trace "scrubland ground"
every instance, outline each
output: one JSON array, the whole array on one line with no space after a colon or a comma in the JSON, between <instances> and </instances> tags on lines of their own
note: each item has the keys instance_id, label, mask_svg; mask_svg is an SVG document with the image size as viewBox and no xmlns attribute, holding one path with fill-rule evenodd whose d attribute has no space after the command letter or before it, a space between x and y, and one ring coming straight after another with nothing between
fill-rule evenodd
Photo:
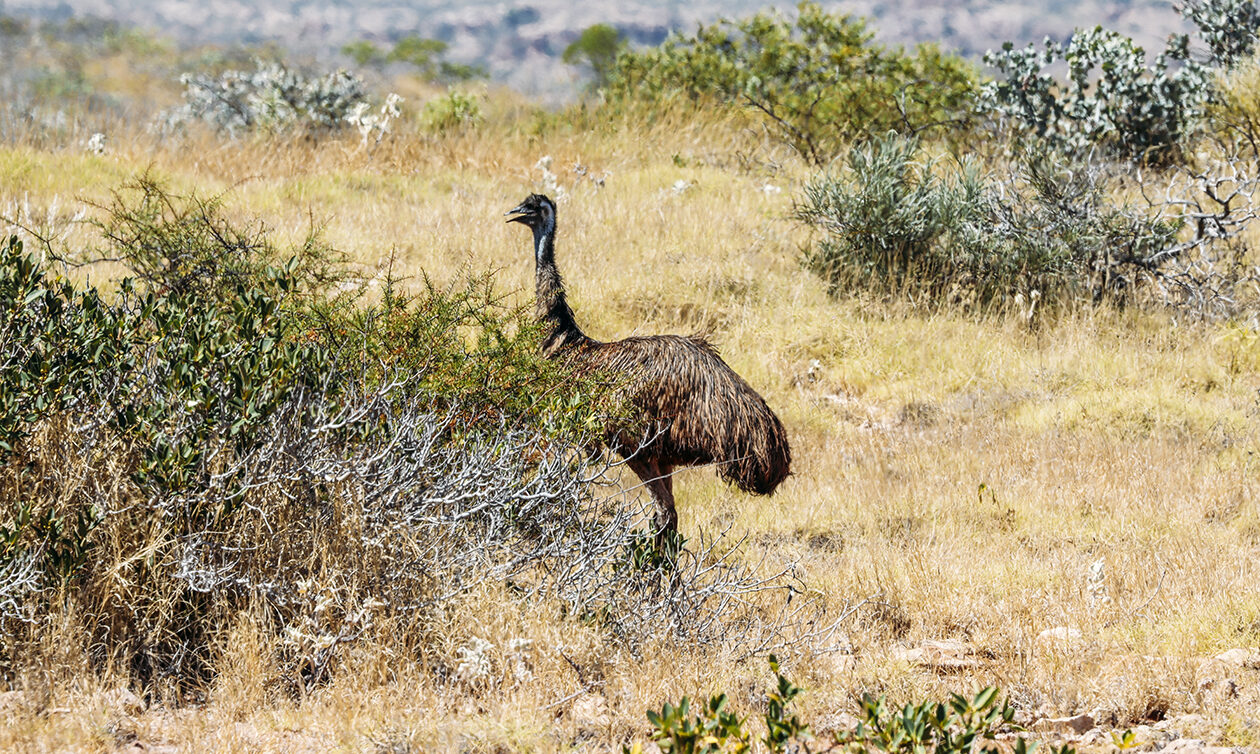
<instances>
[{"instance_id":1,"label":"scrubland ground","mask_svg":"<svg viewBox=\"0 0 1260 754\"><path fill-rule=\"evenodd\" d=\"M749 497L724 485L706 468L676 475L682 533L693 541L726 530L741 560L768 574L795 563L805 591L847 616L826 646L785 654L784 671L804 688L799 710L818 735L843 724L866 692L902 703L995 684L1009 694L1029 727L1062 735L1048 720L1088 713L1099 728L1078 743L1111 748L1106 731L1134 728L1148 748L1177 736L1237 747L1260 746L1260 336L1250 324L1193 322L1165 312L1105 308L980 314L891 303L857 292L834 295L798 261L809 237L788 215L809 168L748 122L676 117L651 125L554 126L537 135L504 110L479 129L436 137L403 130L366 149L355 136L310 143L202 138L162 143L142 132L110 134L105 155L86 154L78 145L0 145L0 209L38 225L50 210L66 219L145 170L179 192L223 193L231 214L263 220L279 237L299 236L313 220L366 276L429 277L440 284L496 269L496 289L518 304L531 301L533 265L529 238L501 217L527 193L548 190L537 161L549 155L561 198L557 258L580 324L597 339L656 333L704 333L783 418L792 441L794 474L772 498ZM295 698L273 688L275 642L264 621L243 617L222 642L215 676L195 699L130 698L126 675L89 668L80 648L49 626L42 668L17 677L0 699L0 751L501 751L612 750L647 736L645 709L726 690L740 714L757 714L772 677L763 660L663 639L628 648L546 604L522 605L496 584L447 608L445 640L420 658L349 648L341 672ZM482 682L462 685L440 673L475 650L486 656ZM108 279L108 268L74 273Z\"/></svg>"}]
</instances>

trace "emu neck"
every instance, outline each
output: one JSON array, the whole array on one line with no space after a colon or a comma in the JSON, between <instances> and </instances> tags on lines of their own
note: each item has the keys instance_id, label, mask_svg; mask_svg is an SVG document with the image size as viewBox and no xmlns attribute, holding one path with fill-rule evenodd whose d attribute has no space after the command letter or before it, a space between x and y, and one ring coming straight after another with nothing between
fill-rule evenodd
<instances>
[{"instance_id":1,"label":"emu neck","mask_svg":"<svg viewBox=\"0 0 1260 754\"><path fill-rule=\"evenodd\" d=\"M536 267L536 316L544 325L547 331L543 346L544 353L548 355L588 340L576 324L573 313L567 302L561 277L555 264L554 253L555 220L544 226L534 228Z\"/></svg>"}]
</instances>

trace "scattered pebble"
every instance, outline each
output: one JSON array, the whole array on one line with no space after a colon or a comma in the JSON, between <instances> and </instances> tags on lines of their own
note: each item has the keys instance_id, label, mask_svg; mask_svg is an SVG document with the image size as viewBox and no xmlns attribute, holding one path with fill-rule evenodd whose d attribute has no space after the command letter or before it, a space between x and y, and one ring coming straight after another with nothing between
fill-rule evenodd
<instances>
[{"instance_id":1,"label":"scattered pebble","mask_svg":"<svg viewBox=\"0 0 1260 754\"><path fill-rule=\"evenodd\" d=\"M957 671L977 667L979 662L971 656L972 648L964 643L952 640L925 640L919 647L901 650L896 653L896 657L912 664L942 672Z\"/></svg>"},{"instance_id":2,"label":"scattered pebble","mask_svg":"<svg viewBox=\"0 0 1260 754\"><path fill-rule=\"evenodd\" d=\"M1260 669L1260 651L1255 648L1234 648L1215 655L1214 659L1229 665L1241 667L1249 669Z\"/></svg>"},{"instance_id":3,"label":"scattered pebble","mask_svg":"<svg viewBox=\"0 0 1260 754\"><path fill-rule=\"evenodd\" d=\"M1081 631L1075 628L1060 626L1042 631L1037 637L1037 644L1045 648L1057 649L1061 651L1079 644L1083 641L1083 635Z\"/></svg>"},{"instance_id":4,"label":"scattered pebble","mask_svg":"<svg viewBox=\"0 0 1260 754\"><path fill-rule=\"evenodd\" d=\"M101 695L100 699L103 704L112 711L126 715L137 715L143 713L146 708L144 701L132 691L124 687L121 687L108 691Z\"/></svg>"},{"instance_id":5,"label":"scattered pebble","mask_svg":"<svg viewBox=\"0 0 1260 754\"><path fill-rule=\"evenodd\" d=\"M1057 718L1044 718L1035 722L1032 727L1033 731L1048 733L1062 733L1083 734L1095 727L1095 720L1090 714L1081 714L1076 716Z\"/></svg>"}]
</instances>

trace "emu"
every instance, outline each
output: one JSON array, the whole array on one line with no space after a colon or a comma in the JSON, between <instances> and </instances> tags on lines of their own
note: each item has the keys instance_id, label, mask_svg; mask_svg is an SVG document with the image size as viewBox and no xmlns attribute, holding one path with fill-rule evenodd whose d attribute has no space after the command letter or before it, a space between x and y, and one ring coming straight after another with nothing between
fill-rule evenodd
<instances>
[{"instance_id":1,"label":"emu","mask_svg":"<svg viewBox=\"0 0 1260 754\"><path fill-rule=\"evenodd\" d=\"M678 467L714 464L720 476L746 492L770 496L790 473L790 448L783 425L764 399L722 360L715 348L703 338L668 335L636 337L604 343L586 336L577 325L555 262L556 206L546 195L532 194L507 214L509 221L523 224L533 231L536 272L536 315L544 327L543 353L548 357L572 359L582 370L598 370L625 379L630 419L605 428L606 440L643 482L657 506L657 541L660 548L677 546L677 518L671 474Z\"/></svg>"}]
</instances>

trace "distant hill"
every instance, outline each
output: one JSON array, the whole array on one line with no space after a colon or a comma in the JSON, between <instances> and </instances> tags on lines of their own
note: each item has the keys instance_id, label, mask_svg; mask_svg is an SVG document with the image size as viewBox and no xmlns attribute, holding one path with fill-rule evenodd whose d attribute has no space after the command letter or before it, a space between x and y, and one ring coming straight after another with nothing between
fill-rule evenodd
<instances>
[{"instance_id":1,"label":"distant hill","mask_svg":"<svg viewBox=\"0 0 1260 754\"><path fill-rule=\"evenodd\" d=\"M332 55L346 42L362 38L386 42L412 33L449 42L451 59L485 65L495 78L524 91L555 96L573 91L581 73L559 62L560 53L586 26L601 22L613 24L637 44L657 44L673 29L691 30L699 22L746 15L771 5L793 12L794 3L747 0L589 0L580 4L562 0L471 0L462 3L394 0L0 0L0 13L61 20L74 15L91 15L143 27L187 42L254 43L269 41L322 57ZM1074 27L1103 25L1129 34L1150 48L1159 47L1165 36L1184 27L1170 3L1154 0L901 0L853 0L825 4L829 9L867 17L883 42L905 44L931 41L974 57L1006 40L1024 43L1046 37L1065 38Z\"/></svg>"}]
</instances>

